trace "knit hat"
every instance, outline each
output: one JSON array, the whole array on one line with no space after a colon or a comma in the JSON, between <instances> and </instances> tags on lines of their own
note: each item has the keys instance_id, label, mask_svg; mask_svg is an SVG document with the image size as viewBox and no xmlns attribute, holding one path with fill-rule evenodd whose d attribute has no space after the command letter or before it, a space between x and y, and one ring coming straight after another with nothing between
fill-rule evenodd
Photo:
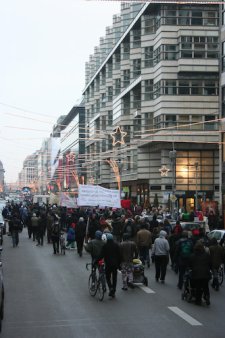
<instances>
[{"instance_id":1,"label":"knit hat","mask_svg":"<svg viewBox=\"0 0 225 338\"><path fill-rule=\"evenodd\" d=\"M106 233L107 241L113 240L113 235L110 233Z\"/></svg>"},{"instance_id":2,"label":"knit hat","mask_svg":"<svg viewBox=\"0 0 225 338\"><path fill-rule=\"evenodd\" d=\"M98 229L95 233L95 238L97 239L101 239L102 237L102 232L99 230Z\"/></svg>"}]
</instances>

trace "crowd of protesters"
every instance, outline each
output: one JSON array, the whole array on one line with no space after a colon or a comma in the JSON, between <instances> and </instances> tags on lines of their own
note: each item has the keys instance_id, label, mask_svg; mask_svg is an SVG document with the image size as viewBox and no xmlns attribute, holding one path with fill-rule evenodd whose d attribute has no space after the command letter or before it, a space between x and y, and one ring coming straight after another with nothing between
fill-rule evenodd
<instances>
[{"instance_id":1,"label":"crowd of protesters","mask_svg":"<svg viewBox=\"0 0 225 338\"><path fill-rule=\"evenodd\" d=\"M167 209L153 207L145 210L136 205L132 210L127 209L99 208L83 208L69 209L55 205L22 204L16 204L12 202L6 204L2 212L3 217L8 220L9 228L9 233L12 237L13 248L19 245L19 234L23 228L27 229L28 238L35 242L37 246L43 246L45 237L47 245L52 243L53 254L59 254L59 243L61 230L66 234L66 249L75 249L75 242L78 256L82 257L84 248L92 255L92 259L104 258L106 266L106 279L110 291L109 295L114 297L117 283L117 269L120 268L122 273L123 290L127 290L128 286L132 287L132 259L139 257L143 265L149 268L152 260L155 266L155 280L164 284L168 265L170 261L172 269L178 274L177 288L182 289L184 275L187 268L192 268L192 278L197 291L196 296L196 304L200 304L203 292L208 306L210 302L210 294L208 286L211 274L213 274L212 286L215 290L219 290L218 278L217 274L220 264L224 263L224 248L214 240L208 243L204 227L193 228L191 232L184 231L179 221L194 221L195 216L201 220L202 213L198 212L189 214L184 211L174 212L175 222ZM221 220L215 217L214 212L209 212L208 217L210 230L218 227L222 228ZM102 240L105 234L106 241Z\"/></svg>"}]
</instances>

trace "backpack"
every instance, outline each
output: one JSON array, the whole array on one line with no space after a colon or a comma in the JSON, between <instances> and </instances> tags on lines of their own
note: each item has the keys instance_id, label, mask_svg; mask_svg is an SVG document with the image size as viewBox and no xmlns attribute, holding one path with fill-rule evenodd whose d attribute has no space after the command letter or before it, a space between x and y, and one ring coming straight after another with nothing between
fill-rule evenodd
<instances>
[{"instance_id":1,"label":"backpack","mask_svg":"<svg viewBox=\"0 0 225 338\"><path fill-rule=\"evenodd\" d=\"M57 224L53 224L52 229L52 235L57 235L55 236L59 235L59 224L55 223Z\"/></svg>"},{"instance_id":2,"label":"backpack","mask_svg":"<svg viewBox=\"0 0 225 338\"><path fill-rule=\"evenodd\" d=\"M189 240L184 240L186 241L181 241L180 246L181 257L184 258L186 258L190 256L192 252L193 246L191 241Z\"/></svg>"}]
</instances>

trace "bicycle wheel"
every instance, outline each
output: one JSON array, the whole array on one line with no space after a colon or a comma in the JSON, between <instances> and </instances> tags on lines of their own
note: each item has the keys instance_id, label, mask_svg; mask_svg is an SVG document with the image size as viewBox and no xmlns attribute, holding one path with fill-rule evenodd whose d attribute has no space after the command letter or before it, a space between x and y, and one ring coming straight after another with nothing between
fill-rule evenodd
<instances>
[{"instance_id":1,"label":"bicycle wheel","mask_svg":"<svg viewBox=\"0 0 225 338\"><path fill-rule=\"evenodd\" d=\"M88 283L88 287L90 295L93 297L96 295L98 287L97 282L97 280L95 274L91 273L89 277Z\"/></svg>"},{"instance_id":2,"label":"bicycle wheel","mask_svg":"<svg viewBox=\"0 0 225 338\"><path fill-rule=\"evenodd\" d=\"M224 277L224 271L222 266L221 266L218 271L218 282L220 286L222 285Z\"/></svg>"},{"instance_id":3,"label":"bicycle wheel","mask_svg":"<svg viewBox=\"0 0 225 338\"><path fill-rule=\"evenodd\" d=\"M100 276L98 283L98 288L97 286L98 293L98 297L99 301L102 301L104 299L104 295L106 290L105 281L104 282L103 277Z\"/></svg>"}]
</instances>

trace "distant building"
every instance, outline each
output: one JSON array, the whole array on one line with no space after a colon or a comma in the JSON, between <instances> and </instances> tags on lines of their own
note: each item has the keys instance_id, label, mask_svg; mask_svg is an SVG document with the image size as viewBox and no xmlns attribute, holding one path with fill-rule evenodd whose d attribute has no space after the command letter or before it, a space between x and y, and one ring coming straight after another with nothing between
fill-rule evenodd
<instances>
[{"instance_id":1,"label":"distant building","mask_svg":"<svg viewBox=\"0 0 225 338\"><path fill-rule=\"evenodd\" d=\"M39 151L37 151L31 155L27 156L23 163L23 168L20 174L19 175L19 184L21 188L25 186L26 186L30 187L33 191L34 193L37 189L37 177L38 161L38 157Z\"/></svg>"},{"instance_id":2,"label":"distant building","mask_svg":"<svg viewBox=\"0 0 225 338\"><path fill-rule=\"evenodd\" d=\"M0 160L0 193L4 192L4 176L5 170L4 170L2 162Z\"/></svg>"}]
</instances>

